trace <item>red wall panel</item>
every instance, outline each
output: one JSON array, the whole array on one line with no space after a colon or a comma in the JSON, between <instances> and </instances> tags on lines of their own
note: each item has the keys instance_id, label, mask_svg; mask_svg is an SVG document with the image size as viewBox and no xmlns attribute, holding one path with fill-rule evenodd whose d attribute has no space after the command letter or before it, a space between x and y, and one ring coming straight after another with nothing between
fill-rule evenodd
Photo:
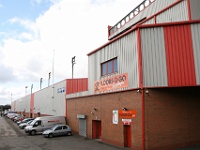
<instances>
[{"instance_id":1,"label":"red wall panel","mask_svg":"<svg viewBox=\"0 0 200 150\"><path fill-rule=\"evenodd\" d=\"M81 78L79 79L67 79L66 82L66 94L69 94L83 91L87 91L88 89L88 78Z\"/></svg>"},{"instance_id":2,"label":"red wall panel","mask_svg":"<svg viewBox=\"0 0 200 150\"><path fill-rule=\"evenodd\" d=\"M34 109L34 94L35 93L31 94L30 107L32 113Z\"/></svg>"},{"instance_id":3,"label":"red wall panel","mask_svg":"<svg viewBox=\"0 0 200 150\"><path fill-rule=\"evenodd\" d=\"M165 42L166 54L167 66L168 82L168 86L187 86L196 85L195 71L194 62L193 50L192 43L192 39L190 25L181 25L177 26L170 26L164 27Z\"/></svg>"}]
</instances>

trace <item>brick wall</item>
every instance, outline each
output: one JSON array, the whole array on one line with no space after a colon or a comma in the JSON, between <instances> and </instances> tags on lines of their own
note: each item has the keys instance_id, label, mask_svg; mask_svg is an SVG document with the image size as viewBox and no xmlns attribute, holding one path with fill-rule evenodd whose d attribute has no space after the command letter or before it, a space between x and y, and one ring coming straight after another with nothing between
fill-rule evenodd
<instances>
[{"instance_id":1,"label":"brick wall","mask_svg":"<svg viewBox=\"0 0 200 150\"><path fill-rule=\"evenodd\" d=\"M171 150L175 149L179 147L183 147L194 144L200 143L200 87L189 87L187 88L177 88L149 89L149 95L145 94L145 131L146 149L161 150L159 149L166 150Z\"/></svg>"},{"instance_id":2,"label":"brick wall","mask_svg":"<svg viewBox=\"0 0 200 150\"><path fill-rule=\"evenodd\" d=\"M120 108L125 107L131 110L136 110L136 118L132 118L131 131L133 136L132 137L132 144L136 147L140 147L141 149L141 134L142 128L141 123L141 94L139 94L135 91L127 91L125 92L124 92L109 94L100 95L87 97L75 99L67 100L67 115L68 113L67 120L68 124L70 125L75 133L79 132L79 123L77 118L77 114L82 114L87 115L87 136L88 138L92 138L92 120L101 120L102 128L102 134L101 139L103 142L122 147L124 147L123 126L121 119L120 118L118 124L113 124L112 121L112 111L115 110L122 109ZM96 108L96 111L93 109Z\"/></svg>"},{"instance_id":3,"label":"brick wall","mask_svg":"<svg viewBox=\"0 0 200 150\"><path fill-rule=\"evenodd\" d=\"M161 88L147 89L149 91L149 95L145 93L146 89L144 88L145 109L145 149L148 150L171 150L187 146L194 144L200 143L200 87L189 87L185 88ZM136 90L124 92L100 95L71 99L67 99L67 122L72 128L75 133L79 133L79 123L77 118L77 114L83 114L87 116L87 137L92 139L92 120L100 120L102 124L102 133L101 140L106 143L122 147L124 147L123 126L121 119L119 119L119 123L116 125L112 123L112 111L120 109L123 107L130 109L136 110L136 118L132 119L131 129L132 137L132 149L138 150L142 149L142 103L142 93L137 93ZM95 112L94 108L98 109Z\"/></svg>"}]
</instances>

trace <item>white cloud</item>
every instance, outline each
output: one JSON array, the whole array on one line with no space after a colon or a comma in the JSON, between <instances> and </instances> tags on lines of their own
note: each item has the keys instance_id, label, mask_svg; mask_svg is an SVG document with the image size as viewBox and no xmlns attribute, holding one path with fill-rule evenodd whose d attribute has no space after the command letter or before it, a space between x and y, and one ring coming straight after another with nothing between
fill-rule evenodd
<instances>
[{"instance_id":1,"label":"white cloud","mask_svg":"<svg viewBox=\"0 0 200 150\"><path fill-rule=\"evenodd\" d=\"M4 57L0 63L8 68L8 72L11 72L11 77L19 80L14 82L10 78L9 87L4 85L0 85L0 89L4 86L4 91L9 92L6 94L13 93L13 98L20 98L20 96L24 96L24 86L34 84L33 92L39 89L38 87L40 78L47 80L49 71L51 73L54 61L54 81L57 82L67 78L71 78L71 58L76 55L76 63L74 67L74 78L87 77L88 64L87 63L87 54L107 42L107 25L113 25L121 19L137 5L141 2L141 0L137 1L129 0L114 0L106 1L94 0L96 1L88 0L56 0L52 6L44 13L39 16L35 21L26 20L19 18L13 18L9 21L14 24L18 24L27 29L22 32L3 41L3 45L0 49ZM55 54L53 58L53 50L55 50ZM35 1L40 4L40 0Z\"/></svg>"}]
</instances>

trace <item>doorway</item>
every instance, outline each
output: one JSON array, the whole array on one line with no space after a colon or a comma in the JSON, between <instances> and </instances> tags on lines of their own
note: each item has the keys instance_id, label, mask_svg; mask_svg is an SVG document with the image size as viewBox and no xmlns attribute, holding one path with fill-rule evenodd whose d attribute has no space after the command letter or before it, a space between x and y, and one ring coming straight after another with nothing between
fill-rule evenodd
<instances>
[{"instance_id":1,"label":"doorway","mask_svg":"<svg viewBox=\"0 0 200 150\"><path fill-rule=\"evenodd\" d=\"M92 138L95 139L100 139L101 137L102 128L101 127L101 121L97 120L93 120L92 123Z\"/></svg>"},{"instance_id":2,"label":"doorway","mask_svg":"<svg viewBox=\"0 0 200 150\"><path fill-rule=\"evenodd\" d=\"M129 125L124 125L124 147L132 148L131 147L131 126Z\"/></svg>"}]
</instances>

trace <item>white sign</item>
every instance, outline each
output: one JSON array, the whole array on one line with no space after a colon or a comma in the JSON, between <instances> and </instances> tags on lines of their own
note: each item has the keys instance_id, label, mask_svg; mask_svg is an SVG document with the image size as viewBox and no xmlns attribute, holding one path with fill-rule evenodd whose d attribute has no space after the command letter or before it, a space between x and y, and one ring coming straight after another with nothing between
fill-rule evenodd
<instances>
[{"instance_id":1,"label":"white sign","mask_svg":"<svg viewBox=\"0 0 200 150\"><path fill-rule=\"evenodd\" d=\"M122 119L123 126L124 125L130 125L132 122L132 120L130 119Z\"/></svg>"},{"instance_id":2,"label":"white sign","mask_svg":"<svg viewBox=\"0 0 200 150\"><path fill-rule=\"evenodd\" d=\"M118 110L113 110L112 115L112 120L113 124L118 124Z\"/></svg>"}]
</instances>

